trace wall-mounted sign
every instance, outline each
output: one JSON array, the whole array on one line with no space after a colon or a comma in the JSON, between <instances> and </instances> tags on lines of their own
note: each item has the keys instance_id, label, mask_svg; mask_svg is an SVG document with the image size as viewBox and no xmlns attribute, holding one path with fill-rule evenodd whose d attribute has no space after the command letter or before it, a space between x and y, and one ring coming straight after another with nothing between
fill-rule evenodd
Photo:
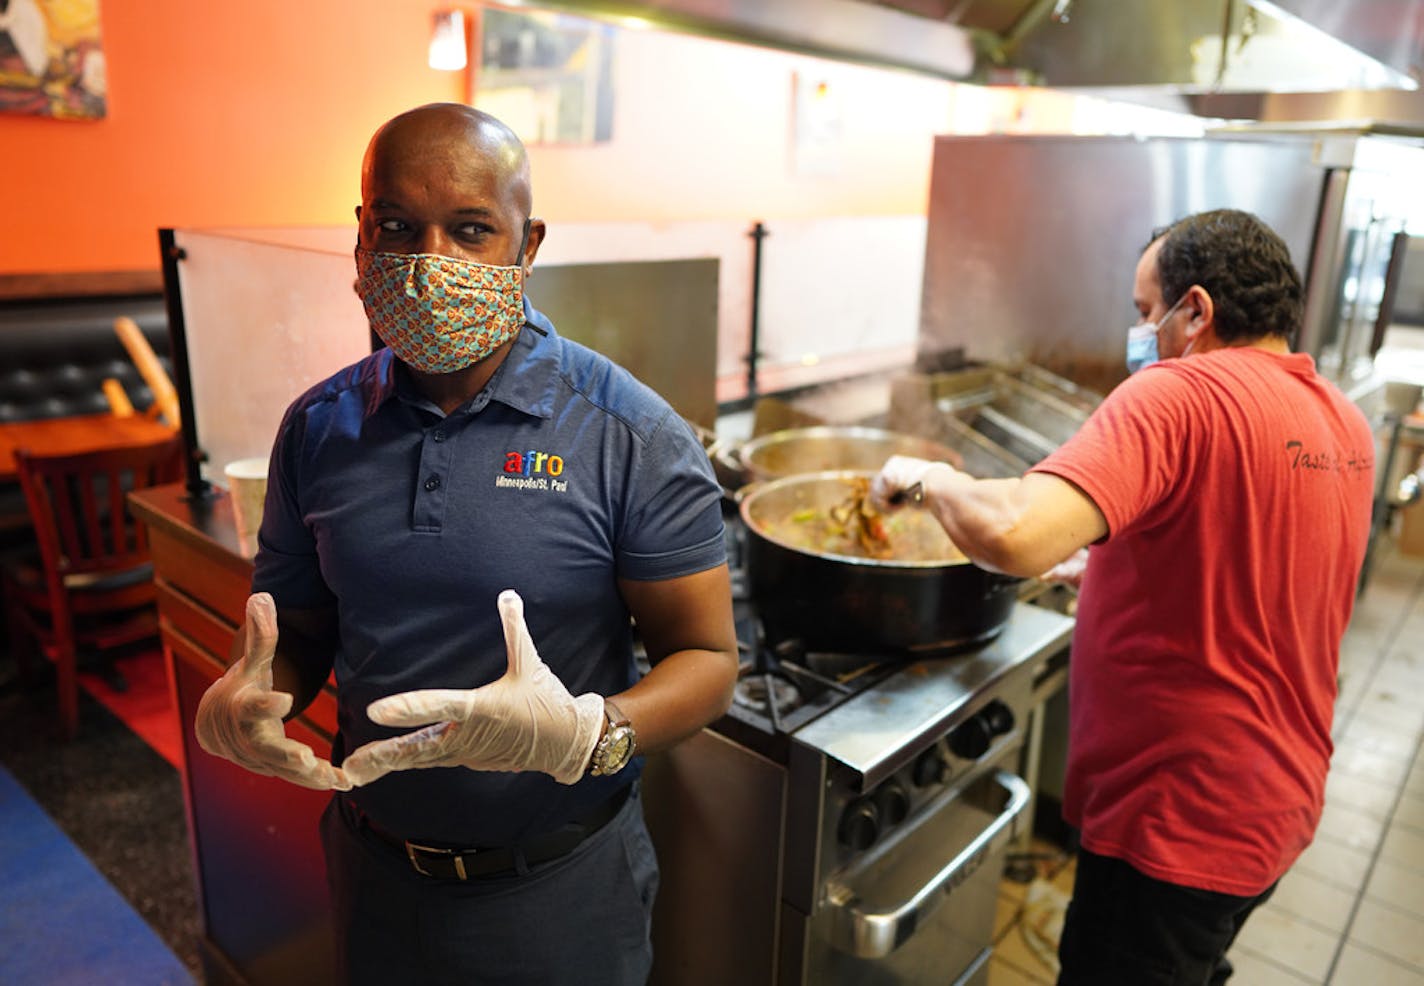
<instances>
[{"instance_id":1,"label":"wall-mounted sign","mask_svg":"<svg viewBox=\"0 0 1424 986\"><path fill-rule=\"evenodd\" d=\"M793 72L794 102L792 160L795 173L804 176L833 176L840 173L843 147L841 102L839 87L823 76L814 76Z\"/></svg>"},{"instance_id":2,"label":"wall-mounted sign","mask_svg":"<svg viewBox=\"0 0 1424 986\"><path fill-rule=\"evenodd\" d=\"M0 111L75 119L100 119L106 114L106 72L100 40L99 0L0 0Z\"/></svg>"}]
</instances>

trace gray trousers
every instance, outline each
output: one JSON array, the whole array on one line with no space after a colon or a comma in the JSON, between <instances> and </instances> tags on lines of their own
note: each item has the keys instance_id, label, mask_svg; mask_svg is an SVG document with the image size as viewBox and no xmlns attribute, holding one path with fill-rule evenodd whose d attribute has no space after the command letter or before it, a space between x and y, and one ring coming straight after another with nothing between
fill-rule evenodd
<instances>
[{"instance_id":1,"label":"gray trousers","mask_svg":"<svg viewBox=\"0 0 1424 986\"><path fill-rule=\"evenodd\" d=\"M400 852L360 827L334 797L321 822L334 913L339 980L349 986L394 986L398 984L459 984L463 986L644 986L651 966L650 922L659 877L654 850L643 819L641 799L635 789L617 816L564 857L531 867L528 872L462 882L433 879L418 874Z\"/></svg>"}]
</instances>

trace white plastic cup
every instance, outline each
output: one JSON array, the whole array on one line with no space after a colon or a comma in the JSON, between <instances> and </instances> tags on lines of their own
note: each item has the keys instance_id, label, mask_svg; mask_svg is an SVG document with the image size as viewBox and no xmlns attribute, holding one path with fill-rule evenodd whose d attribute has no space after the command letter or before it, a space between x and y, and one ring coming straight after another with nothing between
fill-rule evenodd
<instances>
[{"instance_id":1,"label":"white plastic cup","mask_svg":"<svg viewBox=\"0 0 1424 986\"><path fill-rule=\"evenodd\" d=\"M260 528L267 483L268 458L253 457L236 460L227 464L224 469L231 498L237 531L240 538L254 538Z\"/></svg>"}]
</instances>

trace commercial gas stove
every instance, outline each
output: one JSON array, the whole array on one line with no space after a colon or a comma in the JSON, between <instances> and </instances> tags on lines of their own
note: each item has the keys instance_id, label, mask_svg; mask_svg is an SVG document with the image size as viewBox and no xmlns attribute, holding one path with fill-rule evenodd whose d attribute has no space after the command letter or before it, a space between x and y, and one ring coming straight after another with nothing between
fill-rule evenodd
<instances>
[{"instance_id":1,"label":"commercial gas stove","mask_svg":"<svg viewBox=\"0 0 1424 986\"><path fill-rule=\"evenodd\" d=\"M997 887L1009 843L1029 824L1031 791L1016 772L1034 699L1035 679L1067 649L1074 621L1048 608L1020 602L996 638L966 652L924 655L807 652L794 641L765 641L746 584L737 524L729 521L729 542L742 669L733 705L725 716L676 748L649 760L644 783L645 808L664 873L654 920L654 983L682 986L737 984L855 984L982 983L986 980Z\"/></svg>"}]
</instances>

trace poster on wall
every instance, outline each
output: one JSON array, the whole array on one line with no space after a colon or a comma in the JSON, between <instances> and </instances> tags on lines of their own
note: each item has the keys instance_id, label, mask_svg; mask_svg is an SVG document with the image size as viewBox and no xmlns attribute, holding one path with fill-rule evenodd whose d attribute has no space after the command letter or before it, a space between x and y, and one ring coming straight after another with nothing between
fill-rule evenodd
<instances>
[{"instance_id":1,"label":"poster on wall","mask_svg":"<svg viewBox=\"0 0 1424 986\"><path fill-rule=\"evenodd\" d=\"M100 39L99 0L0 0L0 112L47 116L64 119L98 119L106 115L106 74Z\"/></svg>"},{"instance_id":2,"label":"poster on wall","mask_svg":"<svg viewBox=\"0 0 1424 986\"><path fill-rule=\"evenodd\" d=\"M482 10L480 25L480 57L473 104L506 122L528 144L581 144L607 141L611 138L613 98L612 73L614 29L608 25L575 16L539 11L511 11L490 7Z\"/></svg>"}]
</instances>

